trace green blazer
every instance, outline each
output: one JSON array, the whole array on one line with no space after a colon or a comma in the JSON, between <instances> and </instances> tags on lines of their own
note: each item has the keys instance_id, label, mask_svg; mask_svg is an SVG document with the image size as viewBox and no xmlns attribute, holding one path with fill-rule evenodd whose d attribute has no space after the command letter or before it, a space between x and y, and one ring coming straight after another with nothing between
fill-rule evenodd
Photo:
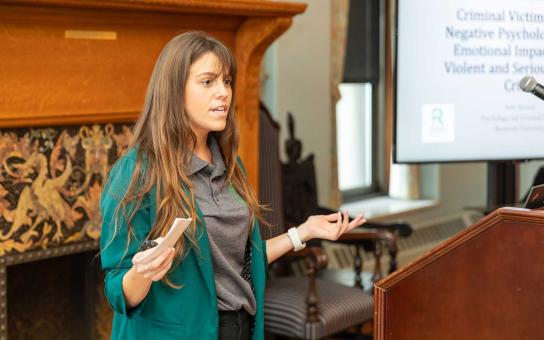
<instances>
[{"instance_id":1,"label":"green blazer","mask_svg":"<svg viewBox=\"0 0 544 340\"><path fill-rule=\"evenodd\" d=\"M100 242L102 267L105 273L105 295L114 312L111 339L192 339L218 339L218 313L214 274L208 237L204 222L197 224L197 237L199 250L194 249L187 241L188 254L169 276L176 285L184 285L181 289L171 288L159 281L153 283L147 296L139 305L132 309L127 308L123 294L122 285L123 276L132 266L132 258L148 235L155 219L156 207L154 190L145 196L141 206L136 212L132 223L134 235L127 249L127 237L126 220L121 212L118 217L118 232L114 233L114 215L120 199L126 191L135 166L137 151L132 149L115 163L103 191L101 202L102 218L102 228ZM263 302L267 267L266 244L261 238L258 224L256 221L252 228L251 241L251 268L252 280L257 306L254 329L252 339L264 339ZM196 208L200 221L205 221L198 206Z\"/></svg>"}]
</instances>

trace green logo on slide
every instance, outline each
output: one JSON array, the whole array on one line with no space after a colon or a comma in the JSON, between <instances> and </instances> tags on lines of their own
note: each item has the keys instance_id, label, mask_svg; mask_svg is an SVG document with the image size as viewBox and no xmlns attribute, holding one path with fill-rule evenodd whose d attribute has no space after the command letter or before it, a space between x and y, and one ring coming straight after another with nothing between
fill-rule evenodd
<instances>
[{"instance_id":1,"label":"green logo on slide","mask_svg":"<svg viewBox=\"0 0 544 340\"><path fill-rule=\"evenodd\" d=\"M442 109L438 108L434 108L432 111L432 125L434 126L438 126L442 127L444 126L443 117L444 113Z\"/></svg>"}]
</instances>

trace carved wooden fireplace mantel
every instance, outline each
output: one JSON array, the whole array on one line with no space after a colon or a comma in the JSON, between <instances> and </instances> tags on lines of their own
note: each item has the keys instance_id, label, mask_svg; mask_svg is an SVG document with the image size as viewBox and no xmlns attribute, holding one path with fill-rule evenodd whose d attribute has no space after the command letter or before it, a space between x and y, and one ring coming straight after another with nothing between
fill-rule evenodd
<instances>
[{"instance_id":1,"label":"carved wooden fireplace mantel","mask_svg":"<svg viewBox=\"0 0 544 340\"><path fill-rule=\"evenodd\" d=\"M240 154L246 165L250 181L257 189L258 177L258 130L259 78L261 61L266 48L291 25L292 17L304 11L306 4L258 0L72 0L7 0L0 4L0 129L0 340L8 336L7 285L7 266L97 249L100 230L99 200L101 185L110 165L123 153L131 136L131 124L137 117L143 104L146 87L155 61L165 44L174 36L188 30L206 31L221 40L236 53L238 68L237 118L241 133Z\"/></svg>"}]
</instances>

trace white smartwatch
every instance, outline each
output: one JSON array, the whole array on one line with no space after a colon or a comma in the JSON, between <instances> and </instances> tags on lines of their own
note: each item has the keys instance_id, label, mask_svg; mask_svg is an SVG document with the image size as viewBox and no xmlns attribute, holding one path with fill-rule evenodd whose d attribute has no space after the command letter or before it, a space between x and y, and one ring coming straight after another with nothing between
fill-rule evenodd
<instances>
[{"instance_id":1,"label":"white smartwatch","mask_svg":"<svg viewBox=\"0 0 544 340\"><path fill-rule=\"evenodd\" d=\"M299 236L298 229L295 227L288 229L288 236L292 242L293 246L295 252L300 250L306 247L306 243L301 241L300 237Z\"/></svg>"}]
</instances>

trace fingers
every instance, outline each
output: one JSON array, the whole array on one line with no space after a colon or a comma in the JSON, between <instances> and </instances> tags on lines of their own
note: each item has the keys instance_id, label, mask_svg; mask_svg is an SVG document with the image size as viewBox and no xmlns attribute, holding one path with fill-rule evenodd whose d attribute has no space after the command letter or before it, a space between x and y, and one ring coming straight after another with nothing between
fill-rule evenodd
<instances>
[{"instance_id":1,"label":"fingers","mask_svg":"<svg viewBox=\"0 0 544 340\"><path fill-rule=\"evenodd\" d=\"M148 269L153 270L159 267L166 259L172 255L173 248L170 248L164 251L158 256L149 263L146 265L148 265Z\"/></svg>"},{"instance_id":2,"label":"fingers","mask_svg":"<svg viewBox=\"0 0 544 340\"><path fill-rule=\"evenodd\" d=\"M150 248L143 251L140 251L135 254L132 260L133 264L138 264L138 263L140 260L146 253L147 252L151 251L152 248ZM165 237L159 237L153 240L154 241L158 243L156 244L160 244L164 238Z\"/></svg>"},{"instance_id":3,"label":"fingers","mask_svg":"<svg viewBox=\"0 0 544 340\"><path fill-rule=\"evenodd\" d=\"M162 253L154 259L150 263L144 264L135 264L137 273L143 274L156 273L160 268L161 270L163 265L173 258L174 254L174 248L169 248ZM139 253L134 256L136 257Z\"/></svg>"},{"instance_id":4,"label":"fingers","mask_svg":"<svg viewBox=\"0 0 544 340\"><path fill-rule=\"evenodd\" d=\"M337 213L333 213L328 215L324 215L325 219L329 222L336 222L338 220L339 216L339 212Z\"/></svg>"},{"instance_id":5,"label":"fingers","mask_svg":"<svg viewBox=\"0 0 544 340\"><path fill-rule=\"evenodd\" d=\"M154 281L156 281L162 279L167 272L168 272L172 265L173 261L173 254L174 252L172 250L172 256L170 256L158 267L156 269L145 272L143 275L146 278L150 278Z\"/></svg>"},{"instance_id":6,"label":"fingers","mask_svg":"<svg viewBox=\"0 0 544 340\"><path fill-rule=\"evenodd\" d=\"M305 223L311 226L311 238L320 238L335 241L344 233L366 222L362 214L357 215L350 223L349 218L348 211L340 212L327 215L311 216L308 219Z\"/></svg>"},{"instance_id":7,"label":"fingers","mask_svg":"<svg viewBox=\"0 0 544 340\"><path fill-rule=\"evenodd\" d=\"M173 256L170 256L158 269L153 272L147 274L147 278L151 278L153 282L154 281L157 281L163 278L171 268L173 261ZM146 275L143 276L146 277Z\"/></svg>"},{"instance_id":8,"label":"fingers","mask_svg":"<svg viewBox=\"0 0 544 340\"><path fill-rule=\"evenodd\" d=\"M171 266L172 260L169 260L165 262L165 263L155 270L151 272L147 272L143 274L144 278L151 279L154 281L160 280L167 273Z\"/></svg>"},{"instance_id":9,"label":"fingers","mask_svg":"<svg viewBox=\"0 0 544 340\"><path fill-rule=\"evenodd\" d=\"M140 252L136 253L132 259L132 263L135 265L137 264L141 257L143 257L143 253L146 251L142 252Z\"/></svg>"},{"instance_id":10,"label":"fingers","mask_svg":"<svg viewBox=\"0 0 544 340\"><path fill-rule=\"evenodd\" d=\"M358 215L358 216L349 223L347 231L348 231L356 227L361 225L366 222L363 215L361 214Z\"/></svg>"},{"instance_id":11,"label":"fingers","mask_svg":"<svg viewBox=\"0 0 544 340\"><path fill-rule=\"evenodd\" d=\"M347 211L343 211L342 214L343 220L337 235L336 238L337 239L346 231L348 227L349 217Z\"/></svg>"},{"instance_id":12,"label":"fingers","mask_svg":"<svg viewBox=\"0 0 544 340\"><path fill-rule=\"evenodd\" d=\"M162 279L167 273L170 268L172 263L172 259L170 259L169 263L160 271L156 274L152 276L151 277L152 281L158 281Z\"/></svg>"},{"instance_id":13,"label":"fingers","mask_svg":"<svg viewBox=\"0 0 544 340\"><path fill-rule=\"evenodd\" d=\"M334 228L330 231L332 231L331 239L336 240L337 240L339 235L340 235L339 232L341 230L342 226L342 216L341 212L339 212L335 214L337 217L335 228Z\"/></svg>"},{"instance_id":14,"label":"fingers","mask_svg":"<svg viewBox=\"0 0 544 340\"><path fill-rule=\"evenodd\" d=\"M338 232L337 238L338 238L343 234L349 231L358 226L362 225L362 224L367 221L365 220L363 215L361 214L357 215L350 223L349 220L348 212L344 211L343 214L343 221L341 227L341 228Z\"/></svg>"}]
</instances>

